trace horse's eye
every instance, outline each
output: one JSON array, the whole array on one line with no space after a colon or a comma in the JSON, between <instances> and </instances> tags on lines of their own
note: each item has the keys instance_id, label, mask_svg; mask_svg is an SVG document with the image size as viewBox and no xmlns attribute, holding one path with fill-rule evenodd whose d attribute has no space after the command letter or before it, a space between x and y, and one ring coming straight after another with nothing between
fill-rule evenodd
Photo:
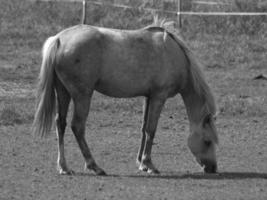
<instances>
[{"instance_id":1,"label":"horse's eye","mask_svg":"<svg viewBox=\"0 0 267 200\"><path fill-rule=\"evenodd\" d=\"M204 142L205 146L209 147L212 143L212 141L210 140L204 140Z\"/></svg>"}]
</instances>

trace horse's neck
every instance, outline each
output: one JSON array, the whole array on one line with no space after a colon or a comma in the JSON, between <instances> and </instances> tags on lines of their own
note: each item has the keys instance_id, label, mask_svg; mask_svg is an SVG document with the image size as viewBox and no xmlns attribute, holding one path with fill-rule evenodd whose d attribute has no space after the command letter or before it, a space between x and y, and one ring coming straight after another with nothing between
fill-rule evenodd
<instances>
[{"instance_id":1,"label":"horse's neck","mask_svg":"<svg viewBox=\"0 0 267 200\"><path fill-rule=\"evenodd\" d=\"M181 93L184 103L185 104L189 120L191 125L195 124L199 124L201 120L203 117L205 110L205 99L195 92L193 88L188 88L187 90Z\"/></svg>"}]
</instances>

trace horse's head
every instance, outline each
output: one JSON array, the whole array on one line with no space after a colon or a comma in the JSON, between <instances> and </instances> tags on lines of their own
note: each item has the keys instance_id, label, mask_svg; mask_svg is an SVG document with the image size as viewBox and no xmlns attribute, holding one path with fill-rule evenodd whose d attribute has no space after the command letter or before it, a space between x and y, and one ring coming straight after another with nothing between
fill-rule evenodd
<instances>
[{"instance_id":1,"label":"horse's head","mask_svg":"<svg viewBox=\"0 0 267 200\"><path fill-rule=\"evenodd\" d=\"M214 118L210 113L203 118L199 124L193 125L192 126L190 135L188 139L188 145L191 151L195 157L198 163L202 166L204 166L204 171L207 173L216 173L217 171L216 149L216 146L218 142L217 133L216 129L214 125Z\"/></svg>"}]
</instances>

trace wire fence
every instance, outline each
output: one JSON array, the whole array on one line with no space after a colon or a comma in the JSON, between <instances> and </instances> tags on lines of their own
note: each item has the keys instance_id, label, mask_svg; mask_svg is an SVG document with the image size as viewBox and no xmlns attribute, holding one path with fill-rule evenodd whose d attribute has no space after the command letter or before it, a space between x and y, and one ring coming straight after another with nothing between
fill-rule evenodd
<instances>
[{"instance_id":1,"label":"wire fence","mask_svg":"<svg viewBox=\"0 0 267 200\"><path fill-rule=\"evenodd\" d=\"M267 16L267 12L202 12L186 11L182 11L181 8L181 4L182 0L173 0L172 2L176 4L177 6L177 10L175 11L143 7L144 6L139 7L135 7L127 5L120 4L114 3L103 3L103 1L89 0L27 0L29 1L38 2L36 1L53 2L81 2L83 6L82 21L82 23L85 23L86 15L86 5L89 4L97 5L102 6L107 6L119 8L124 9L130 9L132 10L137 9L151 12L156 13L158 12L172 14L177 16L178 24L181 28L182 24L182 16L190 15L193 16ZM214 5L230 5L229 3L216 1L206 1L199 0L191 2L195 4Z\"/></svg>"},{"instance_id":2,"label":"wire fence","mask_svg":"<svg viewBox=\"0 0 267 200\"><path fill-rule=\"evenodd\" d=\"M253 15L257 16L264 15L262 16L267 16L267 12L200 12L186 11L182 11L178 9L177 7L178 11L165 10L152 8L136 7L120 4L112 4L104 3L101 1L81 0L28 0L31 1L36 2L40 1L47 2L80 2L84 4L91 4L103 6L108 6L120 8L125 9L138 9L155 12L162 12L169 13L177 15L210 15L231 16L235 15L240 16L245 16L245 15L249 16L253 16ZM210 5L231 5L228 3L222 2L198 1L194 1L191 3ZM181 4L182 0L176 0L177 4L177 5Z\"/></svg>"}]
</instances>

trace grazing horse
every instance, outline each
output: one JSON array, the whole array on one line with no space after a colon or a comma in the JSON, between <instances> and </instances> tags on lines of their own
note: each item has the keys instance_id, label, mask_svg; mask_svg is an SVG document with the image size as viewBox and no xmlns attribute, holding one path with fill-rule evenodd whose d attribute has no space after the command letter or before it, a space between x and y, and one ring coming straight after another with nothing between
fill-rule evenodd
<instances>
[{"instance_id":1,"label":"grazing horse","mask_svg":"<svg viewBox=\"0 0 267 200\"><path fill-rule=\"evenodd\" d=\"M87 168L94 171L98 175L106 175L105 171L96 164L85 139L85 127L90 105L90 101L94 90L111 97L126 98L141 96L145 97L143 109L143 120L141 132L141 142L137 157L137 162L140 170L150 173L160 173L153 164L151 158L152 145L161 111L167 99L180 93L185 104L190 124L190 134L188 138L188 146L199 164L204 167L204 172L213 173L217 172L216 147L218 140L213 118L216 109L213 95L200 69L200 65L194 55L180 38L176 35L159 26L153 25L137 30L120 30L84 25L78 25L62 31L56 35L47 39L43 47L43 59L39 79L37 108L33 125L34 132L43 136L50 131L54 116L56 115L56 127L58 139L58 157L57 164L60 174L71 174L72 172L67 166L64 154L64 135L66 124L66 118L70 101L73 100L74 110L71 127L85 160Z\"/></svg>"}]
</instances>

